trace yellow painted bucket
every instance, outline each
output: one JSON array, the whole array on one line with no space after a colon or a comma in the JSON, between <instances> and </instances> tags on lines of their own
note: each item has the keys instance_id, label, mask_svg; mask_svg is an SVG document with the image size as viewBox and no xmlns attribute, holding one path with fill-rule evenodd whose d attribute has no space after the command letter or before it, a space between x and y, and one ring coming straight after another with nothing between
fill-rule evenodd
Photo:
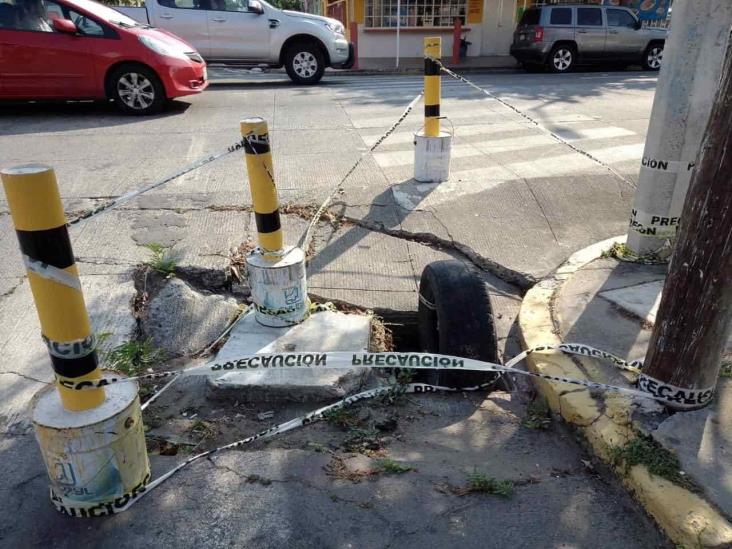
<instances>
[{"instance_id":1,"label":"yellow painted bucket","mask_svg":"<svg viewBox=\"0 0 732 549\"><path fill-rule=\"evenodd\" d=\"M36 436L49 475L52 501L59 511L72 516L105 516L121 510L142 493L151 476L145 442L137 384L133 382L110 384L106 389L106 399L100 407L83 411L70 411L63 408L59 394L55 387L47 387L34 396L32 416Z\"/></svg>"}]
</instances>

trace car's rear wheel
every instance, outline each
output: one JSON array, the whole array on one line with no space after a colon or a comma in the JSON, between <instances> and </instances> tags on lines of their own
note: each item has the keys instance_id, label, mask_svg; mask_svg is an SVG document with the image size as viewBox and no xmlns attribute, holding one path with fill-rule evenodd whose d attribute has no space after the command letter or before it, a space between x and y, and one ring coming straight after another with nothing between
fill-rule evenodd
<instances>
[{"instance_id":1,"label":"car's rear wheel","mask_svg":"<svg viewBox=\"0 0 732 549\"><path fill-rule=\"evenodd\" d=\"M643 60L643 67L645 70L658 71L661 67L663 58L664 44L651 44L646 51Z\"/></svg>"},{"instance_id":2,"label":"car's rear wheel","mask_svg":"<svg viewBox=\"0 0 732 549\"><path fill-rule=\"evenodd\" d=\"M108 91L118 108L126 113L138 115L147 115L156 113L161 111L166 101L165 90L157 74L151 69L142 65L131 64L119 67L110 74L108 84Z\"/></svg>"},{"instance_id":3,"label":"car's rear wheel","mask_svg":"<svg viewBox=\"0 0 732 549\"><path fill-rule=\"evenodd\" d=\"M570 71L573 67L575 63L576 53L572 47L567 45L558 45L552 49L548 58L548 66L551 71L557 73L565 73Z\"/></svg>"},{"instance_id":4,"label":"car's rear wheel","mask_svg":"<svg viewBox=\"0 0 732 549\"><path fill-rule=\"evenodd\" d=\"M316 45L309 43L300 43L292 46L288 49L285 58L285 67L288 75L293 82L300 84L314 84L321 80L325 70L325 62L323 54Z\"/></svg>"}]
</instances>

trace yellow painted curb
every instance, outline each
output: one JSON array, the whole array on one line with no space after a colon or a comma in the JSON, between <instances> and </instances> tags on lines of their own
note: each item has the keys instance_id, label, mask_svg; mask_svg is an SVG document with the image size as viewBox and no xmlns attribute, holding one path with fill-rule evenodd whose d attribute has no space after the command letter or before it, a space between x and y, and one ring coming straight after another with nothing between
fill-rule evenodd
<instances>
[{"instance_id":1,"label":"yellow painted curb","mask_svg":"<svg viewBox=\"0 0 732 549\"><path fill-rule=\"evenodd\" d=\"M645 466L636 465L626 477L621 475L623 483L652 516L673 542L687 548L701 548L718 549L732 547L732 524L699 496L662 478L650 474ZM603 402L592 397L589 390L537 379L538 389L547 400L553 411L560 414L564 420L581 429L596 455L609 463L609 449L626 443L637 435L630 420L630 398L622 395L607 395ZM596 244L575 254L553 274L539 282L525 295L520 311L518 321L524 348L562 343L554 321L552 309L554 297L568 278L585 264L600 256L601 251L608 248L617 238ZM529 369L536 372L585 379L584 373L569 356L560 354L544 355L537 353L526 358ZM592 359L581 358L582 363L593 369Z\"/></svg>"}]
</instances>

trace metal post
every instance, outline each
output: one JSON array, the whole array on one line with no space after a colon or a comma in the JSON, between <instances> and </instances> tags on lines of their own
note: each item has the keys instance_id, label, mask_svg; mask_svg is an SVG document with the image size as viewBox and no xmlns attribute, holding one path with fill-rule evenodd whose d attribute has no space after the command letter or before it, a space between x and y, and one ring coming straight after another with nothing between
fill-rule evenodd
<instances>
[{"instance_id":1,"label":"metal post","mask_svg":"<svg viewBox=\"0 0 732 549\"><path fill-rule=\"evenodd\" d=\"M395 65L397 69L399 68L400 54L400 38L401 16L400 14L401 4L400 0L397 0L397 15L396 38L396 61Z\"/></svg>"},{"instance_id":2,"label":"metal post","mask_svg":"<svg viewBox=\"0 0 732 549\"><path fill-rule=\"evenodd\" d=\"M729 45L720 89L710 115L700 161L692 179L682 214L678 241L673 254L639 386L643 390L667 400L670 407L681 409L699 408L711 401L718 378L722 355L732 323L732 173L732 44Z\"/></svg>"},{"instance_id":3,"label":"metal post","mask_svg":"<svg viewBox=\"0 0 732 549\"><path fill-rule=\"evenodd\" d=\"M88 410L100 406L105 400L105 389L73 390L64 385L101 378L95 344L69 237L54 170L46 165L28 165L5 169L0 173L20 247L41 326L42 336L47 346L64 409L75 411Z\"/></svg>"},{"instance_id":4,"label":"metal post","mask_svg":"<svg viewBox=\"0 0 732 549\"><path fill-rule=\"evenodd\" d=\"M454 23L453 36L452 63L456 65L460 63L461 36L461 18L456 16Z\"/></svg>"},{"instance_id":5,"label":"metal post","mask_svg":"<svg viewBox=\"0 0 732 549\"><path fill-rule=\"evenodd\" d=\"M672 32L665 44L664 58L665 62L659 76L630 222L627 244L635 253L644 254L661 249L667 240L675 237L692 170L719 81L724 52L732 19L732 3L727 0L675 0L673 8Z\"/></svg>"},{"instance_id":6,"label":"metal post","mask_svg":"<svg viewBox=\"0 0 732 549\"><path fill-rule=\"evenodd\" d=\"M284 246L278 206L278 200L274 177L267 122L258 116L244 120L240 123L244 146L260 249L255 250L246 257L246 262L256 320L262 325L274 327L285 327L297 324L307 318L309 307L307 292L305 264L305 254L300 248Z\"/></svg>"},{"instance_id":7,"label":"metal post","mask_svg":"<svg viewBox=\"0 0 732 549\"><path fill-rule=\"evenodd\" d=\"M275 252L280 252L283 248L283 236L280 220L278 198L273 174L274 174L269 138L267 122L258 116L241 121L240 125L244 143L246 162L249 176L252 200L258 236L258 242L265 255Z\"/></svg>"},{"instance_id":8,"label":"metal post","mask_svg":"<svg viewBox=\"0 0 732 549\"><path fill-rule=\"evenodd\" d=\"M438 64L431 59L441 59L441 37L425 37L424 42L425 68L424 71L424 101L425 115L424 128L425 136L430 137L438 137L440 134L440 124L439 120L440 114L441 85L440 68Z\"/></svg>"}]
</instances>

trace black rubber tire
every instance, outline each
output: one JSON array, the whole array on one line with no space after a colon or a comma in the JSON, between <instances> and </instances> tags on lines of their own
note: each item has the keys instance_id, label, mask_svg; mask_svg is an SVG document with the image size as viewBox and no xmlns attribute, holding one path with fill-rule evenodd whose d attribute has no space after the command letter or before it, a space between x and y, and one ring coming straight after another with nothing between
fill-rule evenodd
<instances>
[{"instance_id":1,"label":"black rubber tire","mask_svg":"<svg viewBox=\"0 0 732 549\"><path fill-rule=\"evenodd\" d=\"M651 43L646 49L643 55L642 64L643 69L649 71L657 71L661 69L661 65L656 66L652 66L649 59L653 50L659 48L662 55L664 48L664 43Z\"/></svg>"},{"instance_id":2,"label":"black rubber tire","mask_svg":"<svg viewBox=\"0 0 732 549\"><path fill-rule=\"evenodd\" d=\"M554 73L567 73L573 70L576 63L577 53L573 47L568 45L560 44L561 45L554 46L546 60L546 63L549 70ZM569 65L562 69L558 68L553 61L555 56L560 50L565 50L569 53L570 57Z\"/></svg>"},{"instance_id":3,"label":"black rubber tire","mask_svg":"<svg viewBox=\"0 0 732 549\"><path fill-rule=\"evenodd\" d=\"M419 293L418 318L421 351L431 353L438 353L496 363L498 359L497 344L489 293L485 283L461 262L451 260L431 263L424 270L421 277ZM427 370L423 378L427 383L454 388L464 388L495 382L499 375L491 372L440 370Z\"/></svg>"},{"instance_id":4,"label":"black rubber tire","mask_svg":"<svg viewBox=\"0 0 732 549\"><path fill-rule=\"evenodd\" d=\"M285 68L288 75L293 82L299 84L315 84L321 80L325 70L325 61L323 53L318 46L312 43L298 43L289 47L285 55ZM317 65L315 72L311 76L306 77L298 73L295 67L295 57L301 54L311 55Z\"/></svg>"},{"instance_id":5,"label":"black rubber tire","mask_svg":"<svg viewBox=\"0 0 732 549\"><path fill-rule=\"evenodd\" d=\"M126 64L117 68L109 75L107 83L107 88L109 96L120 110L128 114L137 115L148 115L155 114L161 111L167 102L167 98L163 84L155 72L151 69L143 65L137 64ZM154 96L149 106L137 108L134 108L126 103L120 95L119 83L122 78L132 73L144 76L149 81L152 86Z\"/></svg>"}]
</instances>

